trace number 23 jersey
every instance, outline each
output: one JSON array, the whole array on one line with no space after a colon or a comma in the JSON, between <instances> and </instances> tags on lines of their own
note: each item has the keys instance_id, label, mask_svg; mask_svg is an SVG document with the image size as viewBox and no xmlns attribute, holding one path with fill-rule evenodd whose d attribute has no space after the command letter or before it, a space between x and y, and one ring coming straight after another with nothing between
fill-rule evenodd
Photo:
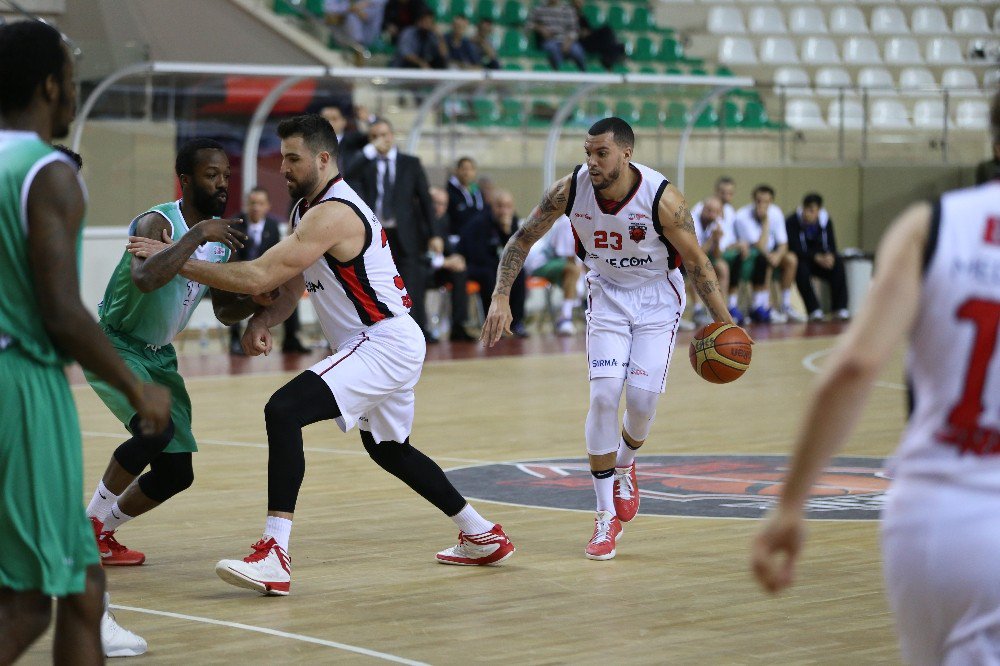
<instances>
[{"instance_id":1,"label":"number 23 jersey","mask_svg":"<svg viewBox=\"0 0 1000 666\"><path fill-rule=\"evenodd\" d=\"M586 165L578 165L573 173L566 213L572 224L577 244L577 254L590 270L622 288L636 288L653 281L666 280L670 271L679 268L681 259L676 250L663 235L663 228L658 213L660 199L669 182L667 178L655 170L637 163L628 163L637 179L635 185L622 201L616 203L599 201Z\"/></svg>"}]
</instances>

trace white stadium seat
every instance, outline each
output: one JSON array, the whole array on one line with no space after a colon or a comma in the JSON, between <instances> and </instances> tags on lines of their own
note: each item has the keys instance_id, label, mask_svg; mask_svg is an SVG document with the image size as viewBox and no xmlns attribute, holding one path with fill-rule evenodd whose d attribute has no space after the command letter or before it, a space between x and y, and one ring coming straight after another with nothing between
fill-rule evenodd
<instances>
[{"instance_id":1,"label":"white stadium seat","mask_svg":"<svg viewBox=\"0 0 1000 666\"><path fill-rule=\"evenodd\" d=\"M755 64L758 62L752 41L746 38L730 37L725 37L720 41L718 54L718 58L721 63L732 64Z\"/></svg>"},{"instance_id":2,"label":"white stadium seat","mask_svg":"<svg viewBox=\"0 0 1000 666\"><path fill-rule=\"evenodd\" d=\"M714 6L710 11L708 17L708 32L715 34L741 34L746 32L741 11L737 7L719 6Z\"/></svg>"},{"instance_id":3,"label":"white stadium seat","mask_svg":"<svg viewBox=\"0 0 1000 666\"><path fill-rule=\"evenodd\" d=\"M971 69L953 67L945 70L942 75L941 86L946 89L952 94L976 94L979 90L979 84L975 73Z\"/></svg>"},{"instance_id":4,"label":"white stadium seat","mask_svg":"<svg viewBox=\"0 0 1000 666\"><path fill-rule=\"evenodd\" d=\"M749 33L757 35L775 34L782 35L788 32L783 13L779 8L772 6L753 7L749 12L747 21Z\"/></svg>"},{"instance_id":5,"label":"white stadium seat","mask_svg":"<svg viewBox=\"0 0 1000 666\"><path fill-rule=\"evenodd\" d=\"M838 67L822 67L816 73L814 82L816 87L816 94L823 96L839 96L843 88L846 95L855 95L856 93L851 89L853 85L850 75L845 69Z\"/></svg>"},{"instance_id":6,"label":"white stadium seat","mask_svg":"<svg viewBox=\"0 0 1000 666\"><path fill-rule=\"evenodd\" d=\"M881 63L882 59L877 45L874 40L866 37L850 37L843 42L843 59L845 63L852 64L874 64Z\"/></svg>"},{"instance_id":7,"label":"white stadium seat","mask_svg":"<svg viewBox=\"0 0 1000 666\"><path fill-rule=\"evenodd\" d=\"M883 98L872 101L870 123L873 128L888 129L903 129L911 127L906 106L899 99Z\"/></svg>"},{"instance_id":8,"label":"white stadium seat","mask_svg":"<svg viewBox=\"0 0 1000 666\"><path fill-rule=\"evenodd\" d=\"M888 40L885 45L885 62L889 64L901 65L918 64L923 62L921 55L919 46L916 40L908 37L895 37Z\"/></svg>"},{"instance_id":9,"label":"white stadium seat","mask_svg":"<svg viewBox=\"0 0 1000 666\"><path fill-rule=\"evenodd\" d=\"M848 5L849 6L839 6L832 9L830 16L829 25L830 31L836 34L840 34L855 35L868 33L868 27L865 20L864 14L857 7Z\"/></svg>"},{"instance_id":10,"label":"white stadium seat","mask_svg":"<svg viewBox=\"0 0 1000 666\"><path fill-rule=\"evenodd\" d=\"M939 7L919 7L913 10L911 17L911 31L916 34L946 34L950 32L946 16L943 10Z\"/></svg>"},{"instance_id":11,"label":"white stadium seat","mask_svg":"<svg viewBox=\"0 0 1000 666\"><path fill-rule=\"evenodd\" d=\"M832 39L823 37L811 37L804 40L802 47L802 61L811 64L836 64L840 63L840 57L838 53L836 44Z\"/></svg>"},{"instance_id":12,"label":"white stadium seat","mask_svg":"<svg viewBox=\"0 0 1000 666\"><path fill-rule=\"evenodd\" d=\"M761 62L772 64L791 64L798 63L799 59L795 48L795 44L792 39L785 37L767 37L761 42L759 58Z\"/></svg>"},{"instance_id":13,"label":"white stadium seat","mask_svg":"<svg viewBox=\"0 0 1000 666\"><path fill-rule=\"evenodd\" d=\"M792 9L789 18L789 29L794 34L800 35L817 34L824 34L828 32L824 15L821 9L817 7L796 7Z\"/></svg>"},{"instance_id":14,"label":"white stadium seat","mask_svg":"<svg viewBox=\"0 0 1000 666\"><path fill-rule=\"evenodd\" d=\"M955 123L958 128L967 129L986 130L989 126L989 102L978 100L966 100L958 103L955 114Z\"/></svg>"},{"instance_id":15,"label":"white stadium seat","mask_svg":"<svg viewBox=\"0 0 1000 666\"><path fill-rule=\"evenodd\" d=\"M987 19L986 13L980 7L960 7L955 10L952 19L952 29L954 33L966 35L987 35L991 34L990 28Z\"/></svg>"},{"instance_id":16,"label":"white stadium seat","mask_svg":"<svg viewBox=\"0 0 1000 666\"><path fill-rule=\"evenodd\" d=\"M908 67L901 71L899 78L899 87L903 93L927 95L930 89L936 88L937 86L933 73L928 69L921 67Z\"/></svg>"},{"instance_id":17,"label":"white stadium seat","mask_svg":"<svg viewBox=\"0 0 1000 666\"><path fill-rule=\"evenodd\" d=\"M808 74L804 69L797 67L780 67L775 70L774 77L774 83L777 90L789 95L808 95L812 93L810 86L810 79Z\"/></svg>"},{"instance_id":18,"label":"white stadium seat","mask_svg":"<svg viewBox=\"0 0 1000 666\"><path fill-rule=\"evenodd\" d=\"M954 39L943 37L938 37L930 40L926 43L926 60L928 64L946 65L953 64L960 64L964 63L964 58L962 50L958 42Z\"/></svg>"},{"instance_id":19,"label":"white stadium seat","mask_svg":"<svg viewBox=\"0 0 1000 666\"><path fill-rule=\"evenodd\" d=\"M864 110L861 102L856 99L843 99L843 106L840 99L835 99L830 104L828 108L827 121L830 127L835 128L839 128L842 121L844 129L861 129L864 125Z\"/></svg>"},{"instance_id":20,"label":"white stadium seat","mask_svg":"<svg viewBox=\"0 0 1000 666\"><path fill-rule=\"evenodd\" d=\"M945 122L945 107L943 99L938 98L936 99L923 99L916 102L913 111L913 122L915 127L926 129L943 129Z\"/></svg>"},{"instance_id":21,"label":"white stadium seat","mask_svg":"<svg viewBox=\"0 0 1000 666\"><path fill-rule=\"evenodd\" d=\"M909 31L904 13L900 8L893 6L881 6L875 8L872 12L870 26L871 32L877 34L907 34Z\"/></svg>"},{"instance_id":22,"label":"white stadium seat","mask_svg":"<svg viewBox=\"0 0 1000 666\"><path fill-rule=\"evenodd\" d=\"M895 95L895 84L891 74L887 69L879 67L865 67L859 71L857 79L857 86L867 90L869 96L876 96Z\"/></svg>"},{"instance_id":23,"label":"white stadium seat","mask_svg":"<svg viewBox=\"0 0 1000 666\"><path fill-rule=\"evenodd\" d=\"M812 129L825 128L826 124L820 111L818 104L811 99L791 99L786 103L785 122L790 126L797 129Z\"/></svg>"}]
</instances>

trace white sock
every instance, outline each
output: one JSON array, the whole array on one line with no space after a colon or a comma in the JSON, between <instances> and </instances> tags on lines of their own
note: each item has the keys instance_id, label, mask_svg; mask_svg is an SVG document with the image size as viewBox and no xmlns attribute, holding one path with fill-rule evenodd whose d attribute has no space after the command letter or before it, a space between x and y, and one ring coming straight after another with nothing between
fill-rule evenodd
<instances>
[{"instance_id":1,"label":"white sock","mask_svg":"<svg viewBox=\"0 0 1000 666\"><path fill-rule=\"evenodd\" d=\"M596 511L607 511L615 514L613 495L614 474L610 473L604 478L598 478L592 474L592 478L596 496Z\"/></svg>"},{"instance_id":2,"label":"white sock","mask_svg":"<svg viewBox=\"0 0 1000 666\"><path fill-rule=\"evenodd\" d=\"M636 458L637 450L630 447L623 438L620 441L616 459L616 468L625 468L630 467Z\"/></svg>"},{"instance_id":3,"label":"white sock","mask_svg":"<svg viewBox=\"0 0 1000 666\"><path fill-rule=\"evenodd\" d=\"M460 530L468 535L473 535L482 534L493 529L495 524L483 518L470 504L466 503L465 507L457 514L451 517Z\"/></svg>"},{"instance_id":4,"label":"white sock","mask_svg":"<svg viewBox=\"0 0 1000 666\"><path fill-rule=\"evenodd\" d=\"M267 516L263 536L266 537L272 537L281 548L287 553L289 544L290 533L292 526L292 520L274 516Z\"/></svg>"},{"instance_id":5,"label":"white sock","mask_svg":"<svg viewBox=\"0 0 1000 666\"><path fill-rule=\"evenodd\" d=\"M571 300L566 299L562 302L560 319L572 319L574 304Z\"/></svg>"},{"instance_id":6,"label":"white sock","mask_svg":"<svg viewBox=\"0 0 1000 666\"><path fill-rule=\"evenodd\" d=\"M728 306L730 308L736 308L738 305L738 293L732 293L729 295Z\"/></svg>"},{"instance_id":7,"label":"white sock","mask_svg":"<svg viewBox=\"0 0 1000 666\"><path fill-rule=\"evenodd\" d=\"M754 293L754 308L765 308L765 309L769 307L769 295L767 291L759 291Z\"/></svg>"},{"instance_id":8,"label":"white sock","mask_svg":"<svg viewBox=\"0 0 1000 666\"><path fill-rule=\"evenodd\" d=\"M782 289L782 301L783 309L787 310L791 309L791 289Z\"/></svg>"},{"instance_id":9,"label":"white sock","mask_svg":"<svg viewBox=\"0 0 1000 666\"><path fill-rule=\"evenodd\" d=\"M104 531L112 532L118 529L120 526L134 518L134 516L131 516L123 512L116 501L110 510L104 522Z\"/></svg>"},{"instance_id":10,"label":"white sock","mask_svg":"<svg viewBox=\"0 0 1000 666\"><path fill-rule=\"evenodd\" d=\"M102 522L105 522L112 507L117 501L119 496L108 490L103 481L100 481L95 491L94 495L87 508L86 513L88 517L93 517Z\"/></svg>"}]
</instances>

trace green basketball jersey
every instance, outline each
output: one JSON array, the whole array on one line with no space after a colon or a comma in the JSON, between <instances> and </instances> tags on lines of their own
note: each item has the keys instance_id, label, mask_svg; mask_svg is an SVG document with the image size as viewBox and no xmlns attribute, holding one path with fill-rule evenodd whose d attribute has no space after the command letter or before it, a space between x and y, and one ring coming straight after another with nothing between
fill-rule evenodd
<instances>
[{"instance_id":1,"label":"green basketball jersey","mask_svg":"<svg viewBox=\"0 0 1000 666\"><path fill-rule=\"evenodd\" d=\"M177 275L163 286L149 293L141 292L131 278L132 255L125 251L114 271L98 309L102 323L114 330L151 345L162 346L169 344L188 323L195 309L209 289L204 285ZM129 226L129 235L135 235L138 219L149 213L160 214L171 224L171 239L176 243L189 230L180 208L181 200L155 206L132 221ZM228 262L231 250L223 243L209 242L200 246L192 256L196 259L216 263Z\"/></svg>"},{"instance_id":2,"label":"green basketball jersey","mask_svg":"<svg viewBox=\"0 0 1000 666\"><path fill-rule=\"evenodd\" d=\"M53 161L62 161L76 168L67 157L42 140L36 133L0 130L0 282L3 286L0 296L0 351L14 344L24 353L38 362L51 365L64 364L67 360L54 346L44 328L28 258L27 234L28 230L27 204L30 187L38 172ZM81 236L76 239L78 257Z\"/></svg>"}]
</instances>

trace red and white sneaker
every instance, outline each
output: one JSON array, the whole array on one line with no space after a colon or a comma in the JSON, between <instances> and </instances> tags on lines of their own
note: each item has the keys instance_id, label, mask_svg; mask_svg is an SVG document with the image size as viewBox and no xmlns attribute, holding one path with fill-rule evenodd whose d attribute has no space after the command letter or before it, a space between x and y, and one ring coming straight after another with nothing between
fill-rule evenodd
<instances>
[{"instance_id":1,"label":"red and white sneaker","mask_svg":"<svg viewBox=\"0 0 1000 666\"><path fill-rule=\"evenodd\" d=\"M587 558L595 560L606 560L614 558L616 554L616 542L620 537L623 531L620 520L615 515L608 511L597 511L595 519L595 528L594 533L585 550Z\"/></svg>"},{"instance_id":2,"label":"red and white sneaker","mask_svg":"<svg viewBox=\"0 0 1000 666\"><path fill-rule=\"evenodd\" d=\"M631 521L637 513L640 504L640 500L634 461L629 467L615 467L613 498L615 511L619 520L623 523Z\"/></svg>"},{"instance_id":3,"label":"red and white sneaker","mask_svg":"<svg viewBox=\"0 0 1000 666\"><path fill-rule=\"evenodd\" d=\"M457 545L437 553L436 557L437 561L443 564L469 566L481 565L498 566L514 554L516 549L498 523L488 532L474 535L470 535L460 531Z\"/></svg>"},{"instance_id":4,"label":"red and white sneaker","mask_svg":"<svg viewBox=\"0 0 1000 666\"><path fill-rule=\"evenodd\" d=\"M216 566L215 571L220 578L231 585L256 591L269 596L288 596L290 589L290 558L271 536L260 540L252 545L252 553L241 560L221 560Z\"/></svg>"},{"instance_id":5,"label":"red and white sneaker","mask_svg":"<svg viewBox=\"0 0 1000 666\"><path fill-rule=\"evenodd\" d=\"M146 556L141 552L132 550L121 544L116 540L114 531L104 531L102 522L93 517L90 517L96 540L102 564L106 566L135 566L143 564Z\"/></svg>"}]
</instances>

